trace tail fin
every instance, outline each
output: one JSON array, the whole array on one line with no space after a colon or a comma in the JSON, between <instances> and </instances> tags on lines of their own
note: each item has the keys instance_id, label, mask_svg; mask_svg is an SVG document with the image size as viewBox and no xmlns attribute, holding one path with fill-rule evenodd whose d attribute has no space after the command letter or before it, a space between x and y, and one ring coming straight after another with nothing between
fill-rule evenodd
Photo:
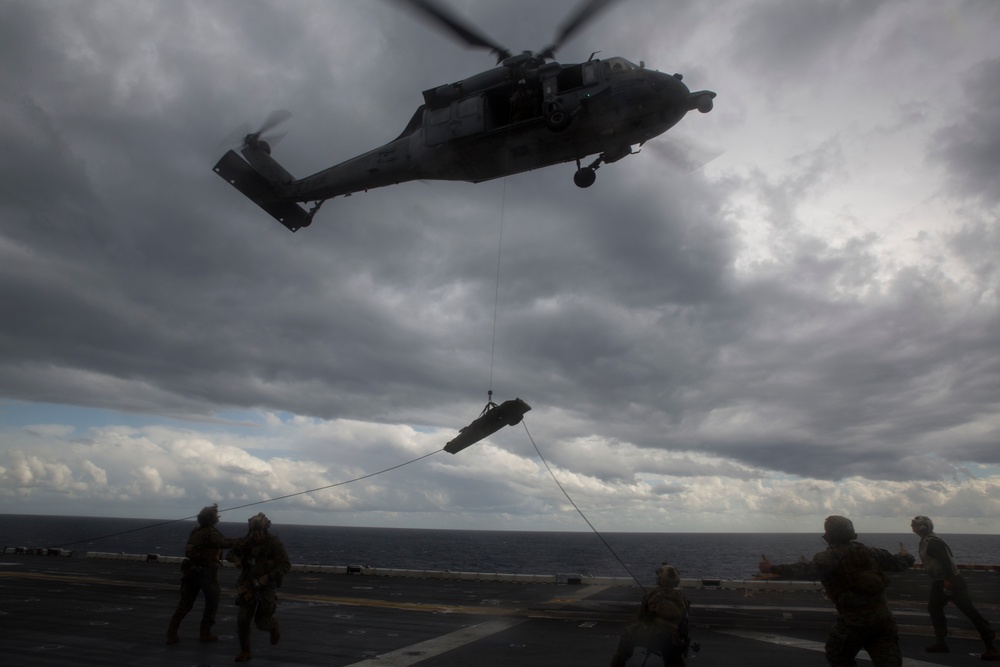
<instances>
[{"instance_id":1,"label":"tail fin","mask_svg":"<svg viewBox=\"0 0 1000 667\"><path fill-rule=\"evenodd\" d=\"M272 182L263 176L233 150L229 150L214 167L214 171L236 188L248 198L293 232L312 223L312 215L296 203L282 197ZM275 161L274 165L281 169Z\"/></svg>"}]
</instances>

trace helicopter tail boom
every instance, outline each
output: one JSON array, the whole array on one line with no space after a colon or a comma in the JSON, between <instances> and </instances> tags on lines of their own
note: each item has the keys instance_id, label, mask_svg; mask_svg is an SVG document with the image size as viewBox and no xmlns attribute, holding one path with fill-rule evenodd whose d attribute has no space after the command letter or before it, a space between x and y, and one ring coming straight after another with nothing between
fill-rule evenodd
<instances>
[{"instance_id":1,"label":"helicopter tail boom","mask_svg":"<svg viewBox=\"0 0 1000 667\"><path fill-rule=\"evenodd\" d=\"M293 232L312 223L312 215L296 203L283 198L272 183L259 173L233 150L229 150L215 165L214 171L261 208Z\"/></svg>"}]
</instances>

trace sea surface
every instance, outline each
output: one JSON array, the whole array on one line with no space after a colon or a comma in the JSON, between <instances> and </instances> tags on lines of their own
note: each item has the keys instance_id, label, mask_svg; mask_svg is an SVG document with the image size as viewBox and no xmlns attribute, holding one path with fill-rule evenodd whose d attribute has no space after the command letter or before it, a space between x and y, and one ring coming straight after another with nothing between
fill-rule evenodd
<instances>
[{"instance_id":1,"label":"sea surface","mask_svg":"<svg viewBox=\"0 0 1000 667\"><path fill-rule=\"evenodd\" d=\"M826 547L818 533L625 533L490 531L314 526L275 524L270 531L282 540L293 563L491 573L544 574L574 574L636 578L643 585L654 583L654 571L661 562L672 563L685 578L749 579L755 574L762 553L775 563L787 563L811 556ZM196 524L194 520L170 521L135 519L0 514L0 547L59 547L73 550L78 557L90 551L181 556L188 533ZM943 534L959 563L1000 564L1000 535ZM897 551L900 541L916 556L917 538L911 533L899 534L861 534L858 539L869 545ZM239 537L246 533L246 524L222 522L217 526L226 536Z\"/></svg>"}]
</instances>

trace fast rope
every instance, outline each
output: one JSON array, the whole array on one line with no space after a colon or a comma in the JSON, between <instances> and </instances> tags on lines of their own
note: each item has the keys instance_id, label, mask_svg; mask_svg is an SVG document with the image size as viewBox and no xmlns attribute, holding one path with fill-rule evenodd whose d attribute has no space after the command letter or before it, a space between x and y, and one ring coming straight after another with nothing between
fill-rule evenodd
<instances>
[{"instance_id":1,"label":"fast rope","mask_svg":"<svg viewBox=\"0 0 1000 667\"><path fill-rule=\"evenodd\" d=\"M489 400L487 408L492 404L493 389L492 385L496 342L500 279L503 228L505 213L507 176L503 180L499 230L493 328L489 380ZM522 420L525 431L535 450L556 484L570 503L608 550L645 593L645 588L615 551L576 504L554 474L528 430L526 423ZM511 128L513 124L509 122L507 132L507 149L505 153L505 174L509 171Z\"/></svg>"},{"instance_id":2,"label":"fast rope","mask_svg":"<svg viewBox=\"0 0 1000 667\"><path fill-rule=\"evenodd\" d=\"M489 393L492 397L494 362L495 356L498 313L500 280L502 245L507 180L505 176L503 180L501 203L501 210L499 226L497 260L495 289L494 308L494 314L492 330L491 357L490 361L489 382Z\"/></svg>"},{"instance_id":3,"label":"fast rope","mask_svg":"<svg viewBox=\"0 0 1000 667\"><path fill-rule=\"evenodd\" d=\"M236 510L316 492L336 487L371 478L403 467L427 458L444 450L442 448L408 461L371 473L354 478L311 489L244 504L219 510L219 513ZM185 521L196 519L197 515L160 522L97 537L79 540L58 545L48 548L60 548L85 542L93 542Z\"/></svg>"},{"instance_id":4,"label":"fast rope","mask_svg":"<svg viewBox=\"0 0 1000 667\"><path fill-rule=\"evenodd\" d=\"M612 554L622 567L643 591L645 593L646 589L621 558L590 521L579 507L573 500L555 475L532 437L525 421L522 421L525 431L536 452L552 478L566 498L608 550Z\"/></svg>"},{"instance_id":5,"label":"fast rope","mask_svg":"<svg viewBox=\"0 0 1000 667\"><path fill-rule=\"evenodd\" d=\"M498 319L499 293L501 269L502 244L505 214L507 175L502 180L501 203L498 236L497 265L496 270L495 291L490 363L488 393L489 398L487 408L492 403L494 362L495 358L497 323ZM510 158L511 124L507 125L504 173L508 171Z\"/></svg>"}]
</instances>

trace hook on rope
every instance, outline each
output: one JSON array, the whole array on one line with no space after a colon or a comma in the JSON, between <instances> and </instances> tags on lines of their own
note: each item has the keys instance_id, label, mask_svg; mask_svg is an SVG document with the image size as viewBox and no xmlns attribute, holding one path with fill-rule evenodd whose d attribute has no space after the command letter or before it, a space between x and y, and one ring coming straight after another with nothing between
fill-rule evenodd
<instances>
[{"instance_id":1,"label":"hook on rope","mask_svg":"<svg viewBox=\"0 0 1000 667\"><path fill-rule=\"evenodd\" d=\"M512 426L520 423L526 412L531 410L530 406L519 398L506 401L499 405L492 401L492 389L489 393L490 399L480 416L467 426L462 428L457 436L446 444L444 451L454 454L491 435L505 426Z\"/></svg>"},{"instance_id":2,"label":"hook on rope","mask_svg":"<svg viewBox=\"0 0 1000 667\"><path fill-rule=\"evenodd\" d=\"M498 407L496 403L492 399L493 392L491 388L488 392L488 400L485 406L481 412L480 417L484 415L489 411L494 408Z\"/></svg>"}]
</instances>

